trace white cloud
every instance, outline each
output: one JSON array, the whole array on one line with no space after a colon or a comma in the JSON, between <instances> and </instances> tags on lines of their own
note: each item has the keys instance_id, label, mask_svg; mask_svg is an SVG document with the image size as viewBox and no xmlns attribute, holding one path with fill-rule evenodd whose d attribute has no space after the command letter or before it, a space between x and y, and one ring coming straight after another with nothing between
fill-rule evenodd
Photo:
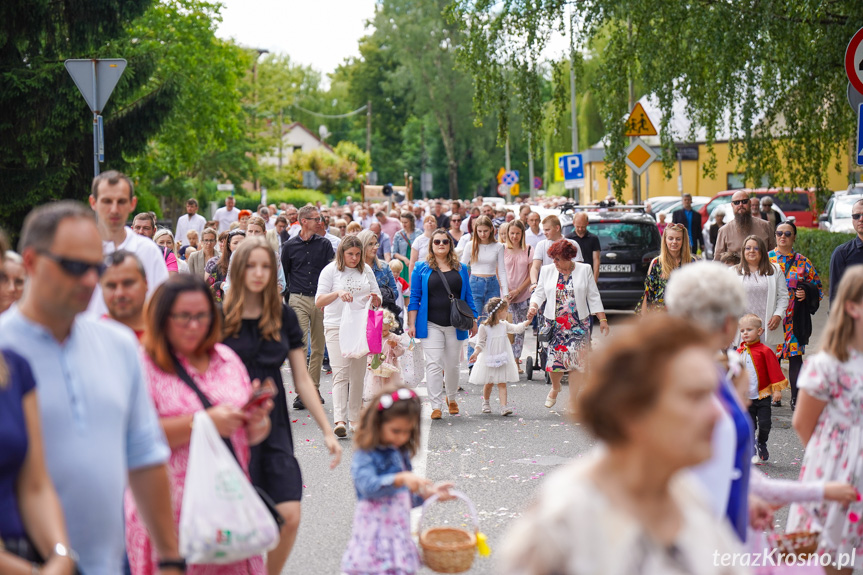
<instances>
[{"instance_id":1,"label":"white cloud","mask_svg":"<svg viewBox=\"0 0 863 575\"><path fill-rule=\"evenodd\" d=\"M325 75L334 71L345 58L358 55L358 40L366 34L365 22L374 16L375 0L221 0L223 21L217 31L219 37L232 39L244 46L288 54L292 60L298 63L311 66Z\"/></svg>"}]
</instances>

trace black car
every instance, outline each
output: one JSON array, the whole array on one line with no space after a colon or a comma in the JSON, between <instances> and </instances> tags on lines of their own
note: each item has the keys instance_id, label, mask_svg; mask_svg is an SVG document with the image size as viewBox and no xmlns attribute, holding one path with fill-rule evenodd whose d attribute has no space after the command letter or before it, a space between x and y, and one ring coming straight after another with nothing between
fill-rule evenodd
<instances>
[{"instance_id":1,"label":"black car","mask_svg":"<svg viewBox=\"0 0 863 575\"><path fill-rule=\"evenodd\" d=\"M644 213L638 206L612 207L605 209L577 206L576 210L585 209L589 218L588 230L599 238L601 249L599 276L597 283L604 307L611 309L634 309L641 299L644 292L646 276L651 260L659 255L661 238L656 223L651 216Z\"/></svg>"}]
</instances>

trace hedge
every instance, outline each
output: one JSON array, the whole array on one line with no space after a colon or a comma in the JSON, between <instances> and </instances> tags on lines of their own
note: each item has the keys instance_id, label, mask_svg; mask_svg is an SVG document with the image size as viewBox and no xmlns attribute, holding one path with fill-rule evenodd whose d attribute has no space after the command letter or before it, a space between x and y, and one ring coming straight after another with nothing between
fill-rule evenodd
<instances>
[{"instance_id":1,"label":"hedge","mask_svg":"<svg viewBox=\"0 0 863 575\"><path fill-rule=\"evenodd\" d=\"M267 192L267 203L279 205L281 203L285 203L292 204L297 207L301 207L309 203L313 204L319 201L325 204L329 201L326 195L315 190L303 189L293 189L289 190L275 190ZM246 209L255 211L260 203L260 195L256 193L250 193L244 190L240 190L234 194L236 201L236 207L239 209ZM222 192L217 195L217 200L220 206L224 205L224 199L230 194L227 192Z\"/></svg>"},{"instance_id":2,"label":"hedge","mask_svg":"<svg viewBox=\"0 0 863 575\"><path fill-rule=\"evenodd\" d=\"M843 233L836 233L818 229L798 228L798 235L794 245L795 250L809 259L815 267L824 285L825 293L829 285L829 270L831 257L835 249L840 245L854 238L855 234Z\"/></svg>"}]
</instances>

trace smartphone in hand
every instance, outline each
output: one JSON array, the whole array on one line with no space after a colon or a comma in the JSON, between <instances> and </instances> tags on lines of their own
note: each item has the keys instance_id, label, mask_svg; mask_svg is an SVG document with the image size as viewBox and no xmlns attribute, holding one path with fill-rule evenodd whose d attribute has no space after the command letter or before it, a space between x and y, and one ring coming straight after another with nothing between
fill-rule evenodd
<instances>
[{"instance_id":1,"label":"smartphone in hand","mask_svg":"<svg viewBox=\"0 0 863 575\"><path fill-rule=\"evenodd\" d=\"M247 403L243 406L243 410L246 411L259 406L268 400L273 398L277 395L277 390L272 380L267 379L256 389L251 393Z\"/></svg>"}]
</instances>

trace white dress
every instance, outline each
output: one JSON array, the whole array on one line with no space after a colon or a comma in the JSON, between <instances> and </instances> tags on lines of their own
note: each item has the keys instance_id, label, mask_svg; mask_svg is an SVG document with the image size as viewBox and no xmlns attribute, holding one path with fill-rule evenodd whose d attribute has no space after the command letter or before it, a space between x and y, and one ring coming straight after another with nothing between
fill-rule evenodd
<instances>
[{"instance_id":1,"label":"white dress","mask_svg":"<svg viewBox=\"0 0 863 575\"><path fill-rule=\"evenodd\" d=\"M513 324L505 321L501 321L493 327L482 323L479 327L475 349L478 351L478 357L469 378L469 383L476 384L516 382L519 380L516 362L508 334L521 334L525 332L525 323Z\"/></svg>"}]
</instances>

